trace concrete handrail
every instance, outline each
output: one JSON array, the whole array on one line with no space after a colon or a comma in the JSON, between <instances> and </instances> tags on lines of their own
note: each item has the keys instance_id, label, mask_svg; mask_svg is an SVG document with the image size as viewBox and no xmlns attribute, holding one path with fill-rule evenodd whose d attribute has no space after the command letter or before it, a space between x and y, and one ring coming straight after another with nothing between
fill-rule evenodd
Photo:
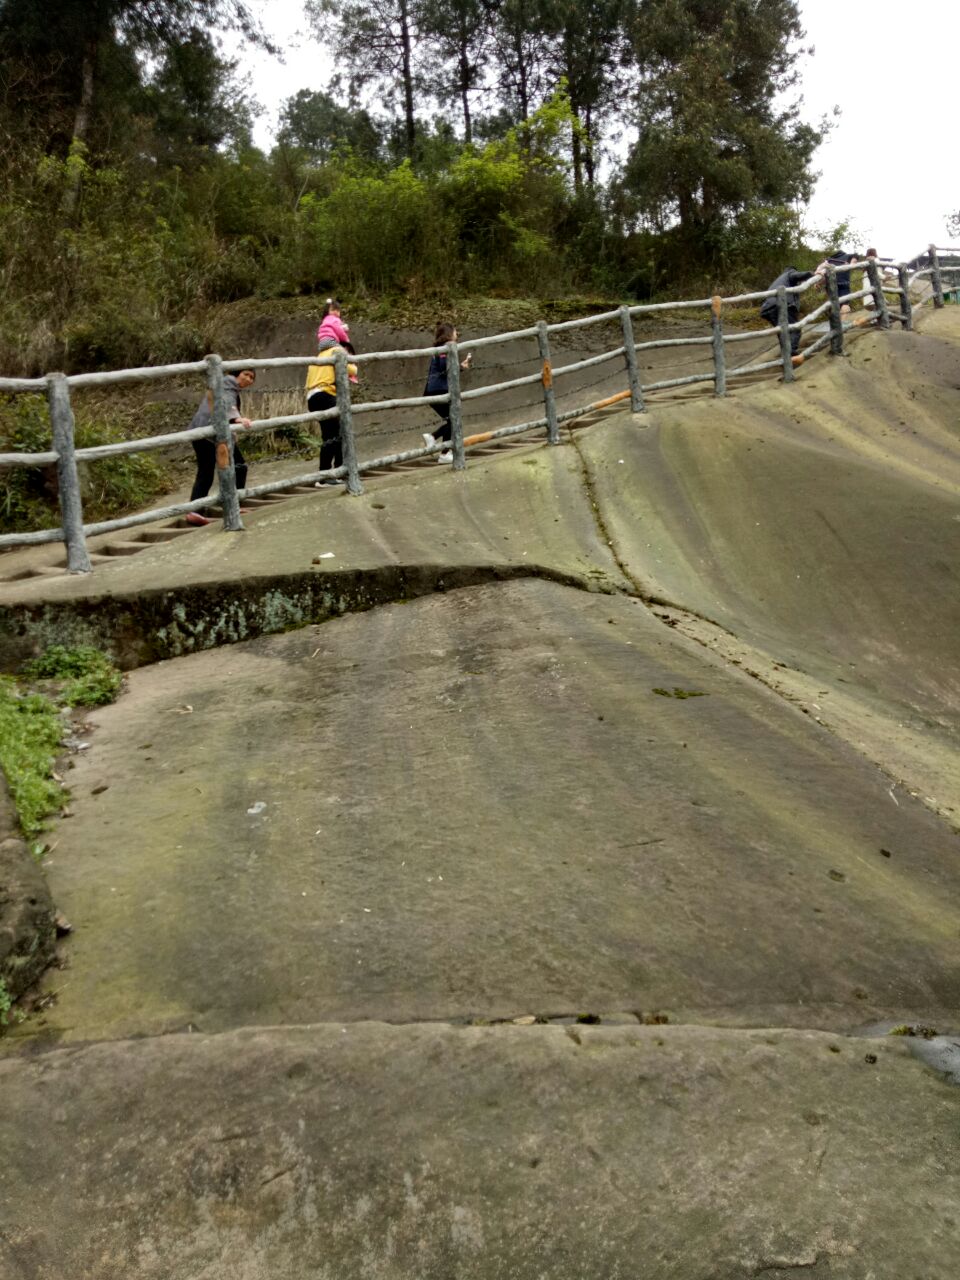
<instances>
[{"instance_id":1,"label":"concrete handrail","mask_svg":"<svg viewBox=\"0 0 960 1280\"><path fill-rule=\"evenodd\" d=\"M634 412L642 412L644 392L714 381L716 394L725 395L726 379L781 367L785 381L792 381L794 368L829 345L834 353L842 352L843 334L856 326L842 321L841 306L872 295L878 304L870 320L886 329L894 318L908 328L913 324L909 288L928 274L933 280L932 294L911 305L943 305L942 273L960 269L939 262L937 247L926 249L931 265L908 275L906 263L897 264L899 285L884 285L875 258L826 268L828 299L799 320L790 322L786 297L798 298L821 280L816 276L794 287L721 297L632 305L566 321L548 323L444 345L349 355L349 362L361 365L448 355L449 393L353 403L346 373L347 353L223 360L214 355L200 361L73 375L49 374L41 378L0 378L0 393L46 392L50 406L55 448L44 452L0 454L0 468L57 465L63 522L60 528L0 536L0 547L63 540L71 573L90 571L85 537L221 505L226 528L241 528L238 500L346 473L349 492L361 492L360 473L438 452L439 443L358 463L352 435L352 415L439 404L449 405L455 470L464 466L463 445L547 426L549 440L556 443L558 424L629 396ZM315 365L335 368L339 404L333 409L254 420L246 430L253 433L338 418L348 465L330 472L314 472L237 492L229 442L236 429L228 422L223 400L223 373L247 369L304 368ZM219 468L220 495L93 524L83 524L77 463L170 447L210 437L225 445L229 464ZM69 390L202 373L214 397L214 422L209 426L76 450ZM546 415L541 419L463 439L460 409L462 402L537 383L542 384ZM781 357L728 369L724 353L728 344L774 336L764 329L728 334L723 332L723 307L778 298ZM460 354L535 337L539 340L540 371L461 392L459 384ZM554 400L553 379L624 357L630 388L612 398L558 414ZM636 363L637 352L661 348L712 346L714 371L642 384ZM624 342L597 355L555 368L550 356L549 335L620 322ZM635 341L631 320L667 311L710 310L713 335ZM802 355L793 353L793 336L829 312L831 332L815 341ZM870 287L838 295L836 276L858 270L870 273ZM902 311L889 312L883 297L887 294L900 296Z\"/></svg>"}]
</instances>

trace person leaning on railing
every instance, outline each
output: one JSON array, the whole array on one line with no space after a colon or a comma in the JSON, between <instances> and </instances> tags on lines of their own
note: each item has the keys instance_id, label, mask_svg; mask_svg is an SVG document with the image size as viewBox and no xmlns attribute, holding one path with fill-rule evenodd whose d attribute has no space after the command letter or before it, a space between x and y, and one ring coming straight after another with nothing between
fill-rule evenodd
<instances>
[{"instance_id":1,"label":"person leaning on railing","mask_svg":"<svg viewBox=\"0 0 960 1280\"><path fill-rule=\"evenodd\" d=\"M866 250L866 259L876 261L881 281L891 281L897 278L898 272L891 266L886 264L879 259L876 248L871 247ZM877 306L874 294L871 291L863 299L863 306L867 309L873 309ZM863 288L869 288L870 283L866 270L864 273Z\"/></svg>"},{"instance_id":2,"label":"person leaning on railing","mask_svg":"<svg viewBox=\"0 0 960 1280\"><path fill-rule=\"evenodd\" d=\"M769 285L769 291L776 291L782 288L793 289L816 276L821 280L825 269L822 265L815 271L799 271L791 266ZM760 308L760 316L775 328L779 326L778 300L775 292L773 296L766 298ZM787 293L787 312L789 324L798 323L800 313L799 298L796 293ZM795 355L799 349L801 338L801 330L792 330L790 334L791 353Z\"/></svg>"},{"instance_id":3,"label":"person leaning on railing","mask_svg":"<svg viewBox=\"0 0 960 1280\"><path fill-rule=\"evenodd\" d=\"M334 364L308 366L305 388L307 393L307 410L312 413L334 408L338 402ZM320 421L322 442L319 457L319 470L324 471L342 466L342 447L339 415ZM355 354L352 345L348 342L340 346L333 338L322 338L319 342L318 354L328 358L342 354ZM343 480L330 477L316 482L315 487L342 484ZM349 378L354 381L357 377L357 365L351 362L347 365Z\"/></svg>"},{"instance_id":4,"label":"person leaning on railing","mask_svg":"<svg viewBox=\"0 0 960 1280\"><path fill-rule=\"evenodd\" d=\"M842 250L835 250L825 260L826 265L831 265L837 268L836 276L838 296L842 299L851 293L851 274L849 270L842 270L857 260L856 255ZM841 306L841 314L845 314L851 311L849 303L844 302Z\"/></svg>"},{"instance_id":5,"label":"person leaning on railing","mask_svg":"<svg viewBox=\"0 0 960 1280\"><path fill-rule=\"evenodd\" d=\"M210 490L216 470L216 440L209 438L192 440L197 463L196 475L190 498L191 501L206 497ZM248 428L251 424L248 418L241 416L240 393L255 382L256 374L254 370L241 370L235 375L226 374L223 379L224 395L229 421L240 428ZM190 429L210 426L213 419L213 393L208 390L202 400L190 424ZM241 490L246 487L247 467L242 453L234 438L233 453L237 489ZM199 512L188 512L185 518L188 523L196 525L206 525L211 523L210 519Z\"/></svg>"}]
</instances>

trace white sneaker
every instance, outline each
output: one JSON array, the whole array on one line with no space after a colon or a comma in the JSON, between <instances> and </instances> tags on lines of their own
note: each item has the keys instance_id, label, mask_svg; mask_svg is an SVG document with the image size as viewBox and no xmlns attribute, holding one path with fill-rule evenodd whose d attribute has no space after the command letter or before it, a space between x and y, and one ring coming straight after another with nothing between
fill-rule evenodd
<instances>
[{"instance_id":1,"label":"white sneaker","mask_svg":"<svg viewBox=\"0 0 960 1280\"><path fill-rule=\"evenodd\" d=\"M422 433L422 437L425 447L432 447L436 442L434 435L428 432Z\"/></svg>"},{"instance_id":2,"label":"white sneaker","mask_svg":"<svg viewBox=\"0 0 960 1280\"><path fill-rule=\"evenodd\" d=\"M453 455L452 450L448 449L440 453L437 458L438 463L444 464L445 463L452 463L453 459Z\"/></svg>"}]
</instances>

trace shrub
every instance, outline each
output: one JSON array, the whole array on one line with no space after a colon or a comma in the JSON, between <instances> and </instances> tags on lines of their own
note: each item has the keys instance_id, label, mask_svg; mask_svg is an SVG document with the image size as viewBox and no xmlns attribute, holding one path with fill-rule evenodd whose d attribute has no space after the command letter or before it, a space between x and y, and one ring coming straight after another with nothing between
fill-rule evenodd
<instances>
[{"instance_id":1,"label":"shrub","mask_svg":"<svg viewBox=\"0 0 960 1280\"><path fill-rule=\"evenodd\" d=\"M169 487L169 467L154 452L115 456L82 466L84 518L88 521L111 518L143 506ZM0 532L21 532L58 525L56 469L20 467L0 471ZM0 452L43 452L51 449L51 430L46 400L40 395L0 396ZM129 438L133 423L118 419L108 423L98 418L88 421L78 416L74 438L78 449ZM143 419L142 412L134 421Z\"/></svg>"},{"instance_id":2,"label":"shrub","mask_svg":"<svg viewBox=\"0 0 960 1280\"><path fill-rule=\"evenodd\" d=\"M102 652L90 646L81 646L71 649L57 645L47 649L42 656L23 665L23 673L29 680L56 681L59 691L57 700L65 706L88 706L103 705L114 701L122 685L122 675Z\"/></svg>"}]
</instances>

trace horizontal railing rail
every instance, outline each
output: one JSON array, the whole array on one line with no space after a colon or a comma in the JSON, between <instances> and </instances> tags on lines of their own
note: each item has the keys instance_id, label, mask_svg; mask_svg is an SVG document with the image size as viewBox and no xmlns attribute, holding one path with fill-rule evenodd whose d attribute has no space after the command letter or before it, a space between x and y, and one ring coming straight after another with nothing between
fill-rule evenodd
<instances>
[{"instance_id":1,"label":"horizontal railing rail","mask_svg":"<svg viewBox=\"0 0 960 1280\"><path fill-rule=\"evenodd\" d=\"M930 247L911 261L930 263L911 272L904 261L895 265L869 258L833 266L794 286L723 297L630 305L585 316L442 345L356 354L337 353L222 360L217 354L199 361L72 375L55 373L39 378L0 378L0 393L45 393L49 404L53 448L44 451L0 453L0 467L56 467L61 514L58 528L0 535L0 548L65 541L70 572L90 572L87 538L220 507L226 531L242 529L240 501L339 478L351 494L362 493L361 474L437 454L448 445L441 441L358 461L353 426L354 416L430 406L447 407L453 468L462 471L469 447L546 427L548 442L559 442L559 425L628 399L633 412L643 412L646 393L713 382L716 395L725 395L728 380L779 369L788 383L797 367L829 346L833 354L842 353L845 333L871 323L887 329L893 320L910 329L914 310L924 305L944 306L944 274L960 272L960 264L940 263L940 253L960 256L960 249ZM224 374L246 370L305 369L311 366L333 367L336 407L252 419L244 435L337 420L344 464L237 489L233 453L234 424L230 422L224 390ZM84 523L78 464L182 445L202 439L216 440L218 493L105 521ZM77 449L70 391L204 373L212 409L210 426ZM422 360L446 356L448 392L354 402L347 365L372 366L386 361ZM534 419L464 436L462 404L535 384L540 386L544 413ZM468 354L536 338L537 353L512 364L537 361L537 371L463 390L460 385L460 361ZM629 388L604 398L558 412L556 380L623 359ZM708 348L709 369L643 383L637 355L669 348ZM549 339L604 324L618 327L623 341L607 350L560 366L554 363ZM672 312L708 311L711 332L703 336L659 337L637 342L633 322ZM724 309L776 299L777 313L772 328L724 333ZM780 356L731 366L726 353L731 343L778 341ZM823 281L828 298L799 317L800 297ZM840 294L837 277L863 272L863 287ZM826 330L799 352L800 339L827 316ZM852 320L844 318L858 299L871 307ZM896 311L887 305L887 296L898 298Z\"/></svg>"}]
</instances>

